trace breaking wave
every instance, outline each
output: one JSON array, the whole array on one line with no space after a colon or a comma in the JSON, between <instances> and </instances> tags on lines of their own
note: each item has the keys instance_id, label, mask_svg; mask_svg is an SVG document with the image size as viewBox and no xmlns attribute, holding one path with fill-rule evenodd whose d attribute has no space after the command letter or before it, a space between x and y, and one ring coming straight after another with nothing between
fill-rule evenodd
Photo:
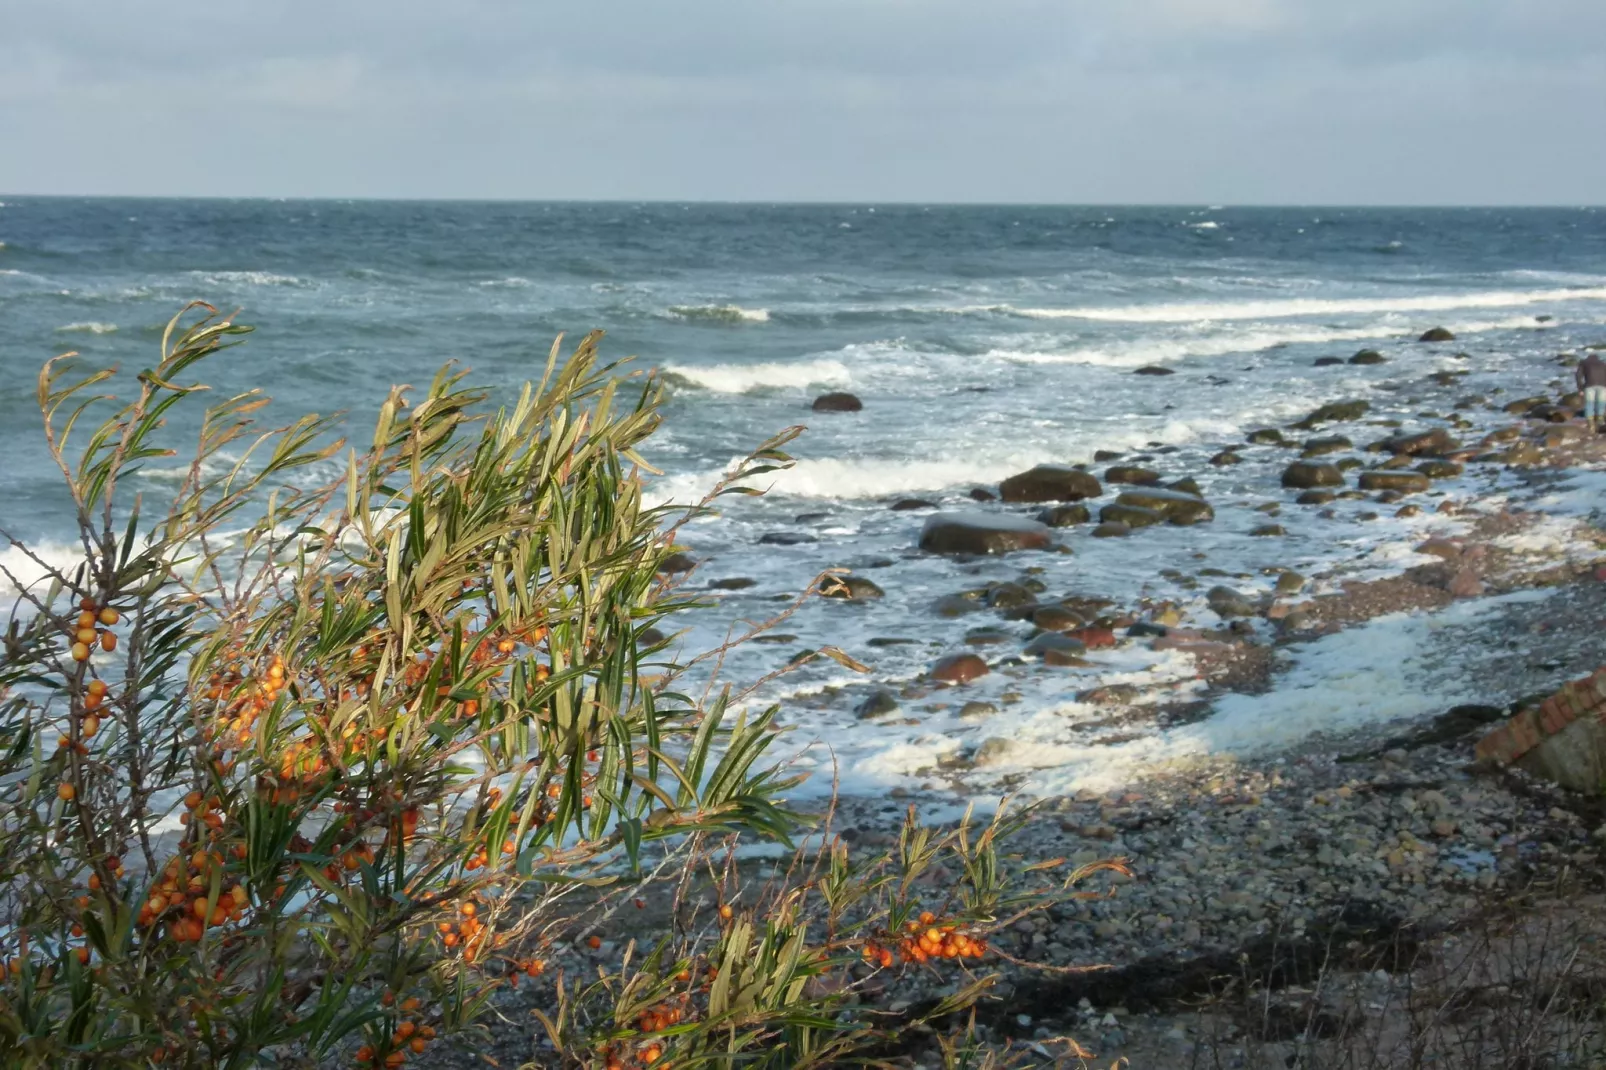
<instances>
[{"instance_id":1,"label":"breaking wave","mask_svg":"<svg viewBox=\"0 0 1606 1070\"><path fill-rule=\"evenodd\" d=\"M666 380L673 384L725 394L741 394L767 389L845 385L851 378L848 368L839 360L825 359L795 363L718 364L706 366L684 365L668 365L663 369Z\"/></svg>"},{"instance_id":2,"label":"breaking wave","mask_svg":"<svg viewBox=\"0 0 1606 1070\"><path fill-rule=\"evenodd\" d=\"M758 323L769 322L770 312L763 308L750 309L735 305L699 305L697 306L673 306L668 310L671 315L680 319L697 322L724 323L736 324L741 323Z\"/></svg>"}]
</instances>

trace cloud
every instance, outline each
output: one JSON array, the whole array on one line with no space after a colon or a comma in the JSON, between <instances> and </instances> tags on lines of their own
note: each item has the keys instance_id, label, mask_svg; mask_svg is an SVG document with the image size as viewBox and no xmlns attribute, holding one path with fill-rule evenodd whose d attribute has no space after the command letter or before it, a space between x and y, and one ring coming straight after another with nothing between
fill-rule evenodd
<instances>
[{"instance_id":1,"label":"cloud","mask_svg":"<svg viewBox=\"0 0 1606 1070\"><path fill-rule=\"evenodd\" d=\"M186 17L161 0L0 0L0 122L14 149L0 154L0 191L663 198L1282 201L1580 201L1596 198L1606 173L1601 101L1606 99L1606 6L1595 0L1172 0L775 0L760 4L730 0L592 0L585 4L530 4L512 0L219 2ZM177 176L161 167L164 144L200 136L215 147L206 164Z\"/></svg>"}]
</instances>

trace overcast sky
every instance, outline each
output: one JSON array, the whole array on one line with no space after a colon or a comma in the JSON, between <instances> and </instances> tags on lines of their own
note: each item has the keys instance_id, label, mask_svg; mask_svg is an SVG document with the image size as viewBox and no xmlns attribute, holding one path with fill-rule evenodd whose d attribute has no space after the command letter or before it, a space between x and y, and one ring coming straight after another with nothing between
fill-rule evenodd
<instances>
[{"instance_id":1,"label":"overcast sky","mask_svg":"<svg viewBox=\"0 0 1606 1070\"><path fill-rule=\"evenodd\" d=\"M0 0L0 193L767 200L1265 203L1600 203L1606 200L1606 0L569 0L209 0Z\"/></svg>"}]
</instances>

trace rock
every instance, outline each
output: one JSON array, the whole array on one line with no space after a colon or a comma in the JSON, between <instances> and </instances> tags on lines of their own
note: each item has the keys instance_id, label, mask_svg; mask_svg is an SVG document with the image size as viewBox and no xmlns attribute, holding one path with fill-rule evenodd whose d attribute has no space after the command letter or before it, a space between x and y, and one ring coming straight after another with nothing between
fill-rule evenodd
<instances>
[{"instance_id":1,"label":"rock","mask_svg":"<svg viewBox=\"0 0 1606 1070\"><path fill-rule=\"evenodd\" d=\"M1099 497L1104 491L1097 478L1089 473L1069 466L1044 464L1008 478L1000 486L1001 495L1006 502L1073 502Z\"/></svg>"},{"instance_id":2,"label":"rock","mask_svg":"<svg viewBox=\"0 0 1606 1070\"><path fill-rule=\"evenodd\" d=\"M1410 493L1428 490L1431 485L1428 477L1418 472L1406 471L1386 471L1374 469L1362 472L1359 478L1359 485L1362 490L1373 491L1397 491L1403 493Z\"/></svg>"},{"instance_id":3,"label":"rock","mask_svg":"<svg viewBox=\"0 0 1606 1070\"><path fill-rule=\"evenodd\" d=\"M930 673L931 678L943 682L956 685L970 682L988 674L990 670L985 661L975 654L956 654L941 659L933 667Z\"/></svg>"},{"instance_id":4,"label":"rock","mask_svg":"<svg viewBox=\"0 0 1606 1070\"><path fill-rule=\"evenodd\" d=\"M978 599L962 595L945 595L938 598L932 603L932 611L941 617L952 618L979 611L982 607Z\"/></svg>"},{"instance_id":5,"label":"rock","mask_svg":"<svg viewBox=\"0 0 1606 1070\"><path fill-rule=\"evenodd\" d=\"M1136 507L1160 513L1171 525L1188 526L1215 518L1213 508L1206 501L1195 494L1177 490L1149 487L1124 491L1116 499L1116 506ZM1101 519L1124 519L1118 516L1105 516L1101 510Z\"/></svg>"},{"instance_id":6,"label":"rock","mask_svg":"<svg viewBox=\"0 0 1606 1070\"><path fill-rule=\"evenodd\" d=\"M1132 530L1165 523L1165 516L1156 510L1120 502L1102 507L1099 516L1101 525L1105 523L1119 523L1125 526L1128 532ZM1095 536L1100 533L1095 529Z\"/></svg>"},{"instance_id":7,"label":"rock","mask_svg":"<svg viewBox=\"0 0 1606 1070\"><path fill-rule=\"evenodd\" d=\"M1049 528L1037 522L1018 517L974 512L946 512L933 515L924 524L919 543L921 550L942 554L994 554L1022 550L1046 549L1050 543Z\"/></svg>"},{"instance_id":8,"label":"rock","mask_svg":"<svg viewBox=\"0 0 1606 1070\"><path fill-rule=\"evenodd\" d=\"M764 535L757 541L762 545L793 546L814 543L818 541L817 537L811 534L798 532L772 532Z\"/></svg>"},{"instance_id":9,"label":"rock","mask_svg":"<svg viewBox=\"0 0 1606 1070\"><path fill-rule=\"evenodd\" d=\"M1118 484L1129 484L1146 486L1159 485L1161 478L1160 473L1137 466L1114 466L1107 470L1104 477L1105 483Z\"/></svg>"},{"instance_id":10,"label":"rock","mask_svg":"<svg viewBox=\"0 0 1606 1070\"><path fill-rule=\"evenodd\" d=\"M972 722L983 720L997 714L998 710L994 704L980 701L967 701L960 709L957 715L961 721Z\"/></svg>"},{"instance_id":11,"label":"rock","mask_svg":"<svg viewBox=\"0 0 1606 1070\"><path fill-rule=\"evenodd\" d=\"M1359 419L1370 410L1369 401L1358 399L1327 403L1314 410L1292 427L1298 430L1311 430L1324 423L1353 421ZM1335 362L1342 363L1338 358L1329 358Z\"/></svg>"},{"instance_id":12,"label":"rock","mask_svg":"<svg viewBox=\"0 0 1606 1070\"><path fill-rule=\"evenodd\" d=\"M1093 459L1095 463L1100 463L1117 460L1121 459L1124 455L1122 452L1099 449L1094 452Z\"/></svg>"},{"instance_id":13,"label":"rock","mask_svg":"<svg viewBox=\"0 0 1606 1070\"><path fill-rule=\"evenodd\" d=\"M1350 358L1348 363L1352 365L1376 365L1385 363L1387 358L1377 351L1369 349L1363 349Z\"/></svg>"},{"instance_id":14,"label":"rock","mask_svg":"<svg viewBox=\"0 0 1606 1070\"><path fill-rule=\"evenodd\" d=\"M1035 516L1038 522L1053 528L1062 528L1090 522L1091 512L1087 506L1079 503L1055 505L1044 509Z\"/></svg>"},{"instance_id":15,"label":"rock","mask_svg":"<svg viewBox=\"0 0 1606 1070\"><path fill-rule=\"evenodd\" d=\"M682 552L676 552L668 555L659 562L657 570L658 574L678 574L688 572L696 567L698 561L689 554Z\"/></svg>"},{"instance_id":16,"label":"rock","mask_svg":"<svg viewBox=\"0 0 1606 1070\"><path fill-rule=\"evenodd\" d=\"M1280 536L1286 535L1286 530L1283 526L1275 524L1264 524L1256 527L1249 532L1251 536L1261 537Z\"/></svg>"},{"instance_id":17,"label":"rock","mask_svg":"<svg viewBox=\"0 0 1606 1070\"><path fill-rule=\"evenodd\" d=\"M1255 604L1249 599L1234 589L1224 586L1216 586L1207 591L1207 602L1211 609L1223 618L1242 617L1253 617L1257 611Z\"/></svg>"},{"instance_id":18,"label":"rock","mask_svg":"<svg viewBox=\"0 0 1606 1070\"><path fill-rule=\"evenodd\" d=\"M1450 461L1434 459L1422 462L1416 466L1415 470L1431 479L1453 478L1462 475L1464 471L1463 465Z\"/></svg>"},{"instance_id":19,"label":"rock","mask_svg":"<svg viewBox=\"0 0 1606 1070\"><path fill-rule=\"evenodd\" d=\"M1002 628L989 626L969 631L965 634L964 641L967 645L978 646L996 645L1010 641L1014 637L1012 633Z\"/></svg>"},{"instance_id":20,"label":"rock","mask_svg":"<svg viewBox=\"0 0 1606 1070\"><path fill-rule=\"evenodd\" d=\"M1044 605L1036 608L1029 618L1034 626L1044 631L1053 632L1070 632L1083 626L1085 621L1082 615L1071 609L1058 605Z\"/></svg>"},{"instance_id":21,"label":"rock","mask_svg":"<svg viewBox=\"0 0 1606 1070\"><path fill-rule=\"evenodd\" d=\"M1076 694L1077 701L1092 704L1103 705L1128 704L1140 697L1140 689L1134 684L1110 684Z\"/></svg>"},{"instance_id":22,"label":"rock","mask_svg":"<svg viewBox=\"0 0 1606 1070\"><path fill-rule=\"evenodd\" d=\"M919 640L909 638L880 636L867 639L867 645L873 648L886 648L919 644ZM762 641L761 638L754 641Z\"/></svg>"},{"instance_id":23,"label":"rock","mask_svg":"<svg viewBox=\"0 0 1606 1070\"><path fill-rule=\"evenodd\" d=\"M1282 473L1281 482L1284 488L1303 489L1320 487L1343 486L1345 481L1341 470L1334 465L1301 461L1290 464Z\"/></svg>"},{"instance_id":24,"label":"rock","mask_svg":"<svg viewBox=\"0 0 1606 1070\"><path fill-rule=\"evenodd\" d=\"M1544 454L1539 448L1531 443L1521 442L1507 449L1500 457L1501 463L1514 466L1531 466L1541 464L1545 459Z\"/></svg>"},{"instance_id":25,"label":"rock","mask_svg":"<svg viewBox=\"0 0 1606 1070\"><path fill-rule=\"evenodd\" d=\"M1247 436L1248 443L1254 445L1285 445L1285 439L1279 430L1271 428L1264 428L1250 431Z\"/></svg>"},{"instance_id":26,"label":"rock","mask_svg":"<svg viewBox=\"0 0 1606 1070\"><path fill-rule=\"evenodd\" d=\"M1064 664L1073 659L1080 661L1086 650L1085 645L1077 639L1054 632L1045 632L1032 639L1022 651L1026 656L1041 658L1049 664Z\"/></svg>"},{"instance_id":27,"label":"rock","mask_svg":"<svg viewBox=\"0 0 1606 1070\"><path fill-rule=\"evenodd\" d=\"M1475 567L1469 566L1458 569L1446 584L1445 590L1455 598L1468 598L1479 597L1485 593L1485 587L1479 574Z\"/></svg>"},{"instance_id":28,"label":"rock","mask_svg":"<svg viewBox=\"0 0 1606 1070\"><path fill-rule=\"evenodd\" d=\"M1335 500L1337 496L1334 492L1326 490L1313 490L1303 491L1296 499L1296 504L1305 505L1326 505Z\"/></svg>"},{"instance_id":29,"label":"rock","mask_svg":"<svg viewBox=\"0 0 1606 1070\"><path fill-rule=\"evenodd\" d=\"M971 757L973 764L977 766L986 766L1004 764L1015 749L1015 741L1000 737L990 737L977 746Z\"/></svg>"},{"instance_id":30,"label":"rock","mask_svg":"<svg viewBox=\"0 0 1606 1070\"><path fill-rule=\"evenodd\" d=\"M1191 477L1185 477L1166 485L1167 489L1191 495L1195 497L1202 497L1202 490L1197 481Z\"/></svg>"},{"instance_id":31,"label":"rock","mask_svg":"<svg viewBox=\"0 0 1606 1070\"><path fill-rule=\"evenodd\" d=\"M659 628L649 627L637 635L637 645L644 648L654 647L666 642L667 636Z\"/></svg>"},{"instance_id":32,"label":"rock","mask_svg":"<svg viewBox=\"0 0 1606 1070\"><path fill-rule=\"evenodd\" d=\"M1413 458L1407 454L1397 454L1382 463L1376 467L1386 470L1401 470L1410 468L1413 462Z\"/></svg>"},{"instance_id":33,"label":"rock","mask_svg":"<svg viewBox=\"0 0 1606 1070\"><path fill-rule=\"evenodd\" d=\"M968 496L973 500L979 502L989 502L997 500L997 495L990 490L982 487L974 487L968 492Z\"/></svg>"},{"instance_id":34,"label":"rock","mask_svg":"<svg viewBox=\"0 0 1606 1070\"><path fill-rule=\"evenodd\" d=\"M733 577L716 580L709 585L712 590L737 591L747 589L756 585L756 580L744 577Z\"/></svg>"},{"instance_id":35,"label":"rock","mask_svg":"<svg viewBox=\"0 0 1606 1070\"><path fill-rule=\"evenodd\" d=\"M1069 633L1069 637L1078 640L1089 650L1114 648L1118 641L1113 629L1104 627L1091 626L1078 629Z\"/></svg>"},{"instance_id":36,"label":"rock","mask_svg":"<svg viewBox=\"0 0 1606 1070\"><path fill-rule=\"evenodd\" d=\"M1243 458L1230 449L1219 452L1211 457L1209 463L1215 466L1220 467L1235 465L1242 463Z\"/></svg>"},{"instance_id":37,"label":"rock","mask_svg":"<svg viewBox=\"0 0 1606 1070\"><path fill-rule=\"evenodd\" d=\"M1358 458L1349 457L1340 459L1333 464L1342 472L1346 472L1355 469L1365 467L1364 463Z\"/></svg>"},{"instance_id":38,"label":"rock","mask_svg":"<svg viewBox=\"0 0 1606 1070\"><path fill-rule=\"evenodd\" d=\"M1275 585L1277 592L1281 594L1296 594L1302 591L1307 581L1303 576L1296 572L1290 571L1284 571L1278 575Z\"/></svg>"},{"instance_id":39,"label":"rock","mask_svg":"<svg viewBox=\"0 0 1606 1070\"><path fill-rule=\"evenodd\" d=\"M1422 343L1436 343L1454 341L1456 336L1446 328L1439 326L1428 330L1419 337L1418 341Z\"/></svg>"},{"instance_id":40,"label":"rock","mask_svg":"<svg viewBox=\"0 0 1606 1070\"><path fill-rule=\"evenodd\" d=\"M813 400L812 407L813 411L820 412L857 412L863 410L863 405L860 399L853 394L842 392L834 392L822 395Z\"/></svg>"},{"instance_id":41,"label":"rock","mask_svg":"<svg viewBox=\"0 0 1606 1070\"><path fill-rule=\"evenodd\" d=\"M1003 609L1032 605L1036 603L1036 594L1023 584L1007 582L992 585L986 590L985 601L990 608Z\"/></svg>"},{"instance_id":42,"label":"rock","mask_svg":"<svg viewBox=\"0 0 1606 1070\"><path fill-rule=\"evenodd\" d=\"M1447 561L1454 560L1460 557L1463 551L1462 545L1454 540L1434 537L1426 540L1415 547L1414 552L1421 554L1435 556Z\"/></svg>"},{"instance_id":43,"label":"rock","mask_svg":"<svg viewBox=\"0 0 1606 1070\"><path fill-rule=\"evenodd\" d=\"M882 718L898 712L899 702L897 696L888 689L878 689L856 707L856 716L863 721Z\"/></svg>"},{"instance_id":44,"label":"rock","mask_svg":"<svg viewBox=\"0 0 1606 1070\"><path fill-rule=\"evenodd\" d=\"M1345 436L1337 435L1310 439L1305 442L1302 457L1311 458L1344 451L1353 448L1353 442Z\"/></svg>"},{"instance_id":45,"label":"rock","mask_svg":"<svg viewBox=\"0 0 1606 1070\"><path fill-rule=\"evenodd\" d=\"M1144 376L1169 376L1175 374L1174 369L1161 366L1150 365L1136 369L1133 374Z\"/></svg>"},{"instance_id":46,"label":"rock","mask_svg":"<svg viewBox=\"0 0 1606 1070\"><path fill-rule=\"evenodd\" d=\"M1124 522L1118 521L1105 521L1098 524L1091 533L1094 538L1105 538L1124 537L1130 535L1132 530L1130 526Z\"/></svg>"},{"instance_id":47,"label":"rock","mask_svg":"<svg viewBox=\"0 0 1606 1070\"><path fill-rule=\"evenodd\" d=\"M1396 518L1408 518L1417 516L1421 514L1421 510L1420 506L1413 504L1407 504L1400 507L1394 514Z\"/></svg>"},{"instance_id":48,"label":"rock","mask_svg":"<svg viewBox=\"0 0 1606 1070\"><path fill-rule=\"evenodd\" d=\"M1449 454L1461 448L1459 443L1443 428L1436 428L1429 431L1417 433L1396 435L1384 440L1378 444L1381 449L1392 454L1416 456Z\"/></svg>"},{"instance_id":49,"label":"rock","mask_svg":"<svg viewBox=\"0 0 1606 1070\"><path fill-rule=\"evenodd\" d=\"M938 508L935 503L919 499L903 499L896 502L890 507L892 511L913 511Z\"/></svg>"},{"instance_id":50,"label":"rock","mask_svg":"<svg viewBox=\"0 0 1606 1070\"><path fill-rule=\"evenodd\" d=\"M1341 366L1346 362L1343 358L1334 356L1326 356L1317 358L1314 362L1314 367L1320 367Z\"/></svg>"},{"instance_id":51,"label":"rock","mask_svg":"<svg viewBox=\"0 0 1606 1070\"><path fill-rule=\"evenodd\" d=\"M857 601L873 600L883 598L885 592L875 583L864 577L852 575L830 577L822 587L821 594L827 598Z\"/></svg>"}]
</instances>

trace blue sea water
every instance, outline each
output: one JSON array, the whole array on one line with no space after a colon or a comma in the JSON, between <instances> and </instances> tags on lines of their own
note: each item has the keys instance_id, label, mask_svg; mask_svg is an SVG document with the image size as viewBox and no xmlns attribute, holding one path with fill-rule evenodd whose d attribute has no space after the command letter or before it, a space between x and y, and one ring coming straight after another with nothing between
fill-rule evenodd
<instances>
[{"instance_id":1,"label":"blue sea water","mask_svg":"<svg viewBox=\"0 0 1606 1070\"><path fill-rule=\"evenodd\" d=\"M0 198L0 527L49 548L71 539L70 512L40 443L33 385L42 360L70 348L95 361L140 368L154 357L163 325L186 300L208 300L259 331L210 370L219 391L265 386L281 414L349 409L356 435L390 383L422 383L447 359L507 392L538 371L555 334L607 330L606 351L662 370L674 389L665 427L650 451L658 499L695 499L732 460L781 428L806 423L797 469L775 478L773 493L688 528L686 540L705 564L694 581L752 579L698 619L687 644L712 643L740 619L762 619L826 567L859 568L888 591L877 604L812 606L783 625L796 640L751 647L728 665L736 677L762 675L801 649L832 642L869 661L881 682L907 682L982 621L933 617L933 598L1034 568L1051 589L1132 599L1194 597L1166 574L1209 565L1248 578L1272 564L1333 569L1407 533L1397 521L1355 521L1363 502L1329 522L1284 512L1285 539L1247 539L1288 455L1254 454L1239 468L1215 469L1204 460L1251 427L1284 424L1323 401L1365 396L1379 418L1429 423L1469 396L1547 388L1560 350L1606 340L1606 213L1598 210L461 203ZM1096 449L1144 451L1167 476L1195 475L1219 509L1214 525L1106 541L1067 531L1071 554L958 565L913 552L923 514L888 510L900 496L969 504L968 491L1040 462L1088 462ZM809 668L766 695L809 704L809 720L865 741L858 760L871 784L926 774L932 749L898 752L934 724L949 741L991 731L926 713L903 736L853 720L861 688L837 667ZM825 390L850 390L865 401L861 414L814 415L808 401ZM1315 358L1380 348L1385 365L1315 367ZM1453 346L1421 347L1415 336L1440 323L1458 335ZM775 531L812 540L783 548L758 542ZM1115 659L1098 679L1153 668ZM1427 380L1444 370L1470 373L1450 388ZM165 473L155 466L142 489L159 498ZM1132 374L1145 365L1173 370L1167 378Z\"/></svg>"}]
</instances>

